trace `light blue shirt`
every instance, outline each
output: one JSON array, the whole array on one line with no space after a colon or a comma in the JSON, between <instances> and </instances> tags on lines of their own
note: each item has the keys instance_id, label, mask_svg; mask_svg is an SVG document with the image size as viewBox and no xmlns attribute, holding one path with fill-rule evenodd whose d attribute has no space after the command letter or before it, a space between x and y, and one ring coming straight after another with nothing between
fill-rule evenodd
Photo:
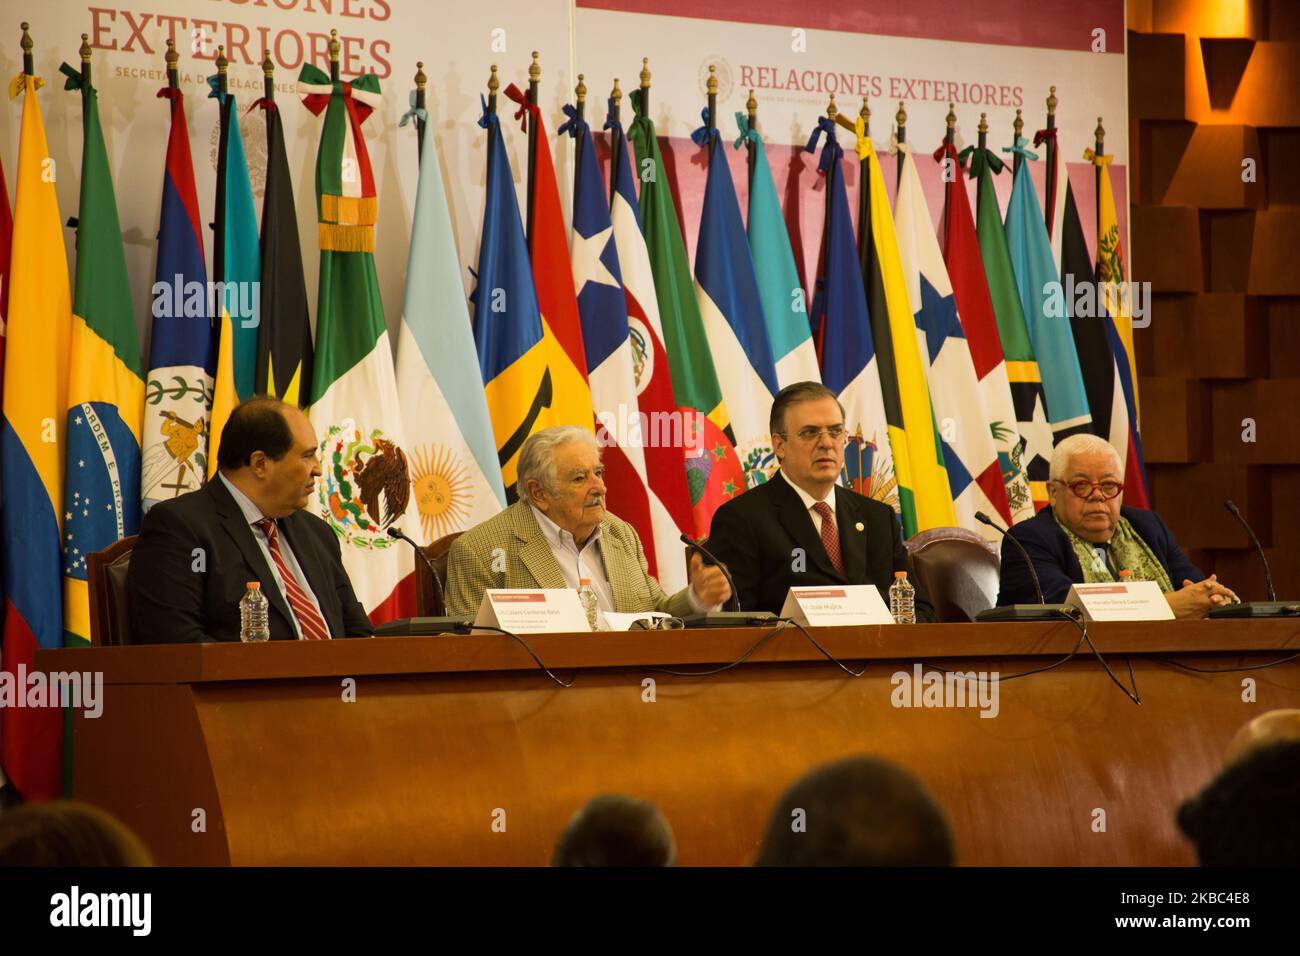
<instances>
[{"instance_id":1,"label":"light blue shirt","mask_svg":"<svg viewBox=\"0 0 1300 956\"><path fill-rule=\"evenodd\" d=\"M222 474L218 472L220 479L229 491L249 524L274 579L286 604L290 606L284 582L271 554L269 539L257 523L266 517L258 506ZM281 555L298 585L311 601L322 621L326 620L318 601L299 564L286 536L282 531L278 536ZM298 639L302 639L301 629L295 615L290 614Z\"/></svg>"}]
</instances>

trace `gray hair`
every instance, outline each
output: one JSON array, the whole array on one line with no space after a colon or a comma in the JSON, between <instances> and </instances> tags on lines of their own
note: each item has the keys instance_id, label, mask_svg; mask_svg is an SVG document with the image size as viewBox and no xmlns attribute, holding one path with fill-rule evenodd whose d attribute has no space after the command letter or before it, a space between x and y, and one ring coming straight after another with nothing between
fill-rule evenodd
<instances>
[{"instance_id":1,"label":"gray hair","mask_svg":"<svg viewBox=\"0 0 1300 956\"><path fill-rule=\"evenodd\" d=\"M528 481L537 480L544 489L553 494L556 490L557 480L554 452L558 447L573 442L580 442L594 448L600 455L600 446L593 432L580 426L565 425L546 428L531 435L524 443L520 451L517 469L516 493L521 500L528 500Z\"/></svg>"},{"instance_id":2,"label":"gray hair","mask_svg":"<svg viewBox=\"0 0 1300 956\"><path fill-rule=\"evenodd\" d=\"M1075 455L1105 452L1110 454L1116 462L1116 473L1122 476L1122 470L1119 453L1110 442L1099 436L1089 433L1078 433L1065 438L1056 444L1051 457L1049 475L1052 480L1063 480L1067 472L1070 461Z\"/></svg>"}]
</instances>

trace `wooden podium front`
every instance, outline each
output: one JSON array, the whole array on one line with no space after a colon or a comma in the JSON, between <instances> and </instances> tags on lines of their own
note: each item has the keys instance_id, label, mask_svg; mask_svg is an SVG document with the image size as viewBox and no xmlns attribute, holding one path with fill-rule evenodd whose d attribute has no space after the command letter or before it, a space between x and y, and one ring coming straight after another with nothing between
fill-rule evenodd
<instances>
[{"instance_id":1,"label":"wooden podium front","mask_svg":"<svg viewBox=\"0 0 1300 956\"><path fill-rule=\"evenodd\" d=\"M96 720L77 712L73 724L73 795L112 811L142 836L160 864L307 865L543 865L568 818L596 793L621 792L655 801L673 825L683 865L743 865L753 860L775 800L796 777L824 761L864 752L894 759L918 774L947 809L958 841L958 860L966 865L1193 864L1194 856L1172 823L1176 806L1219 770L1226 745L1242 723L1271 708L1300 706L1300 663L1212 675L1183 669L1259 665L1300 651L1300 621L1092 624L1088 635L1121 682L1136 678L1140 706L1118 689L1085 643L1067 664L999 684L997 717L982 718L977 707L895 707L896 673L912 674L918 660L961 671L1018 673L1051 663L1079 644L1079 630L1069 623L833 628L810 631L827 652L866 675L848 676L792 627L775 634L746 663L711 676L671 676L662 669L701 670L735 661L763 636L765 629L536 635L527 639L542 660L572 687L553 684L516 642L502 635L70 649L37 653L41 670L103 672L103 712Z\"/></svg>"}]
</instances>

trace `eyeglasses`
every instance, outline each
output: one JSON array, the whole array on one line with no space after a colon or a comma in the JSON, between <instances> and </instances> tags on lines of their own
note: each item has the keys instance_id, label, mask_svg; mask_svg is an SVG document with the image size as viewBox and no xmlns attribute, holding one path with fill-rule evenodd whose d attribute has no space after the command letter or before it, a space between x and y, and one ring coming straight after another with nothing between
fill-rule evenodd
<instances>
[{"instance_id":1,"label":"eyeglasses","mask_svg":"<svg viewBox=\"0 0 1300 956\"><path fill-rule=\"evenodd\" d=\"M824 434L834 442L844 442L846 435L846 428L842 425L835 425L824 428L809 426L799 429L794 435L800 442L811 444L819 441ZM789 433L776 433L785 438L789 438Z\"/></svg>"},{"instance_id":2,"label":"eyeglasses","mask_svg":"<svg viewBox=\"0 0 1300 956\"><path fill-rule=\"evenodd\" d=\"M1069 482L1055 482L1064 485L1077 497L1084 500L1091 499L1095 491L1100 491L1103 500L1111 500L1119 496L1124 491L1124 483L1111 480L1096 482L1084 480Z\"/></svg>"}]
</instances>

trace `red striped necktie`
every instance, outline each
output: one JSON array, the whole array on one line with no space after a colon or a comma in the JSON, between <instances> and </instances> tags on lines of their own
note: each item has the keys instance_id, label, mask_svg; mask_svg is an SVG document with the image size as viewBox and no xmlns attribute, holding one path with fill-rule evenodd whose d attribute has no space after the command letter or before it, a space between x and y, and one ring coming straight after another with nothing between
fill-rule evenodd
<instances>
[{"instance_id":1,"label":"red striped necktie","mask_svg":"<svg viewBox=\"0 0 1300 956\"><path fill-rule=\"evenodd\" d=\"M812 508L822 517L820 535L827 554L836 571L843 575L844 571L840 549L839 537L832 510L826 502L817 502Z\"/></svg>"},{"instance_id":2,"label":"red striped necktie","mask_svg":"<svg viewBox=\"0 0 1300 956\"><path fill-rule=\"evenodd\" d=\"M277 525L273 519L264 518L254 523L267 535L270 553L283 582L286 596L299 625L303 639L310 640L330 639L329 630L310 598L300 585L285 561L280 547Z\"/></svg>"}]
</instances>

